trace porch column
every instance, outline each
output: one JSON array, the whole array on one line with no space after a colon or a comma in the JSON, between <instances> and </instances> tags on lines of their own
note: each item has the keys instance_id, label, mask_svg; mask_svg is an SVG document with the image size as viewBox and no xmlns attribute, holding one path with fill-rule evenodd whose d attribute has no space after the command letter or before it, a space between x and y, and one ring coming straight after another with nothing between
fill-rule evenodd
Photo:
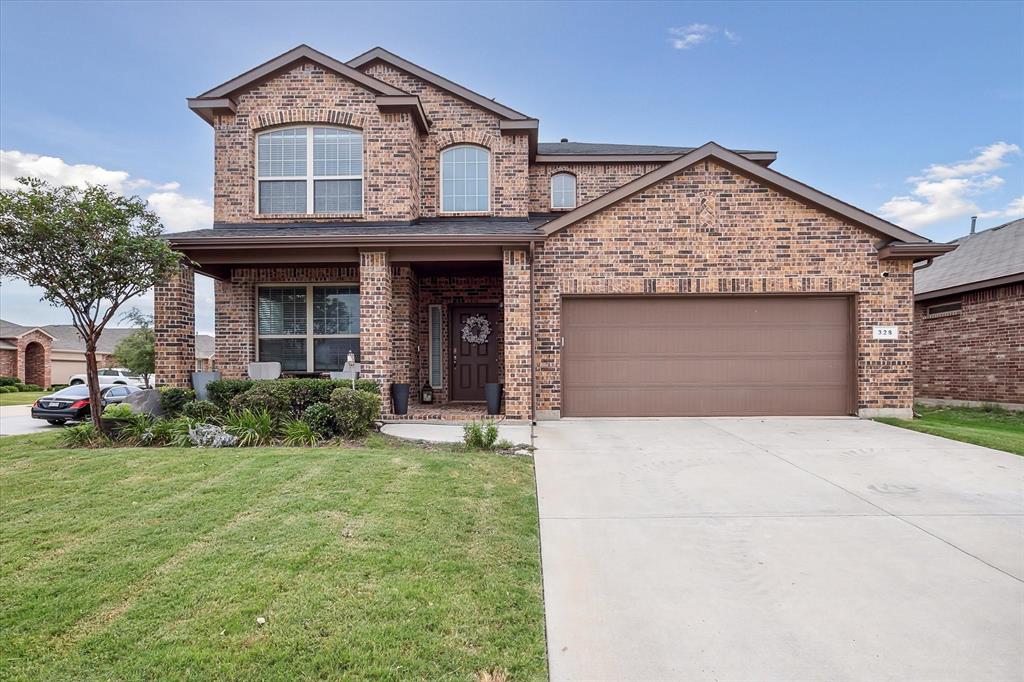
<instances>
[{"instance_id":1,"label":"porch column","mask_svg":"<svg viewBox=\"0 0 1024 682\"><path fill-rule=\"evenodd\" d=\"M520 248L505 248L503 252L504 306L503 310L504 324L504 376L505 415L510 418L531 419L531 391L532 333L530 315L530 265L527 250Z\"/></svg>"},{"instance_id":2,"label":"porch column","mask_svg":"<svg viewBox=\"0 0 1024 682\"><path fill-rule=\"evenodd\" d=\"M418 315L418 285L415 270L408 264L392 266L393 336L392 353L393 367L391 380L397 383L411 383L411 394L414 396L419 387L417 340L419 332Z\"/></svg>"},{"instance_id":3,"label":"porch column","mask_svg":"<svg viewBox=\"0 0 1024 682\"><path fill-rule=\"evenodd\" d=\"M393 314L391 270L388 253L384 251L361 251L359 272L360 282L359 296L360 304L360 362L362 366L362 376L378 381L381 385L384 413L390 413L390 386L392 374Z\"/></svg>"},{"instance_id":4,"label":"porch column","mask_svg":"<svg viewBox=\"0 0 1024 682\"><path fill-rule=\"evenodd\" d=\"M188 266L182 265L162 283L154 288L155 373L157 381L167 386L190 387L190 374L195 368L195 328L194 271Z\"/></svg>"}]
</instances>

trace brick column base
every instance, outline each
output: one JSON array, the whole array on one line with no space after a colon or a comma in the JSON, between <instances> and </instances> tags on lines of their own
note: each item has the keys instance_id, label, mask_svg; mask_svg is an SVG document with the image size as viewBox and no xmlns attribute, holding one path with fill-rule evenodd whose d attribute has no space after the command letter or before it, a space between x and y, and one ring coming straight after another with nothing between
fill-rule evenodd
<instances>
[{"instance_id":1,"label":"brick column base","mask_svg":"<svg viewBox=\"0 0 1024 682\"><path fill-rule=\"evenodd\" d=\"M155 287L154 298L155 375L158 382L164 385L182 387L190 387L190 375L195 365L195 325L194 272L190 267L182 265L163 282Z\"/></svg>"},{"instance_id":2,"label":"brick column base","mask_svg":"<svg viewBox=\"0 0 1024 682\"><path fill-rule=\"evenodd\" d=\"M527 251L523 249L504 249L503 254L504 294L504 358L505 376L504 381L505 413L508 418L532 419L531 404L532 382L531 378L532 338L530 323L530 267Z\"/></svg>"}]
</instances>

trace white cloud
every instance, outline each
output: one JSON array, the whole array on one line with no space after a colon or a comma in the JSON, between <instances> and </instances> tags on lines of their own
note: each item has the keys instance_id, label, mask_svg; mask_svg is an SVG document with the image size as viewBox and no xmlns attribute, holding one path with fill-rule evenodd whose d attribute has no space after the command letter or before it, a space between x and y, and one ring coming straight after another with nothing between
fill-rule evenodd
<instances>
[{"instance_id":1,"label":"white cloud","mask_svg":"<svg viewBox=\"0 0 1024 682\"><path fill-rule=\"evenodd\" d=\"M733 43L738 43L743 39L739 34L729 30L730 29L726 29L722 32L726 39Z\"/></svg>"},{"instance_id":2,"label":"white cloud","mask_svg":"<svg viewBox=\"0 0 1024 682\"><path fill-rule=\"evenodd\" d=\"M37 177L51 183L84 186L88 184L105 185L113 191L123 194L143 193L152 210L156 212L167 231L171 232L212 226L213 207L204 199L186 196L176 191L181 188L178 182L155 183L144 178L134 178L127 171L111 170L90 164L70 164L57 157L45 156L13 150L0 150L0 187L7 189L16 185L15 178L23 176Z\"/></svg>"},{"instance_id":3,"label":"white cloud","mask_svg":"<svg viewBox=\"0 0 1024 682\"><path fill-rule=\"evenodd\" d=\"M1006 181L992 172L1007 165L1006 156L1020 153L1019 145L1002 142L997 142L981 149L974 158L949 164L933 164L924 169L921 176L910 177L906 181L912 185L908 195L893 196L878 209L881 215L895 222L912 229L973 214L982 217L992 217L998 215L1010 215L1024 207L1024 197L1013 201L1006 210L982 212L973 197L1000 188Z\"/></svg>"},{"instance_id":4,"label":"white cloud","mask_svg":"<svg viewBox=\"0 0 1024 682\"><path fill-rule=\"evenodd\" d=\"M673 36L669 41L676 50L687 50L698 45L711 41L719 31L718 27L707 24L691 24L691 25L678 28L669 29L669 34ZM738 42L739 36L726 28L724 35L731 42Z\"/></svg>"}]
</instances>

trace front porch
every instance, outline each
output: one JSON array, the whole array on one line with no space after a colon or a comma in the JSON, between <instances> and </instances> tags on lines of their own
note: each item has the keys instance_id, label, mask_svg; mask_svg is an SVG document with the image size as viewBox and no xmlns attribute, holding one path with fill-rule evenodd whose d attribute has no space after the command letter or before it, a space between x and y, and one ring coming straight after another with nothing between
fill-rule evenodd
<instances>
[{"instance_id":1,"label":"front porch","mask_svg":"<svg viewBox=\"0 0 1024 682\"><path fill-rule=\"evenodd\" d=\"M218 250L195 249L187 252L203 274L215 277L216 366L224 378L245 378L250 361L280 361L283 373L317 375L342 370L350 351L362 367L361 376L381 383L385 420L462 422L486 417L485 384L504 384L501 417L514 420L531 418L530 381L531 348L528 251L524 248L442 249L333 250L341 262L308 264L272 263L287 254L266 254L264 264ZM188 386L194 359L192 271L187 268L155 291L157 377L162 384ZM406 415L394 415L390 397L391 384L409 384L409 409ZM434 401L426 405L421 395L428 386Z\"/></svg>"}]
</instances>

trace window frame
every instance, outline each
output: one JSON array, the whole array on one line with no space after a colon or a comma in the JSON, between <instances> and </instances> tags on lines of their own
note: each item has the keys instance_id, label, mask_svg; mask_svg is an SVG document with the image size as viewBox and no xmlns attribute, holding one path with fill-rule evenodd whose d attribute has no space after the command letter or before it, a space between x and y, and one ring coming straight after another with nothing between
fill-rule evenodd
<instances>
[{"instance_id":1,"label":"window frame","mask_svg":"<svg viewBox=\"0 0 1024 682\"><path fill-rule=\"evenodd\" d=\"M254 308L255 336L254 361L259 361L260 353L260 343L262 339L275 340L284 339L288 340L305 339L306 361L306 367L305 372L311 373L316 371L314 353L316 339L346 338L353 338L360 339L361 333L349 334L314 334L313 329L313 308L314 304L313 293L313 288L348 287L355 287L359 297L360 321L360 331L362 318L361 311L361 294L359 282L347 281L334 282L291 283L279 282L268 282L257 284L254 291ZM259 311L260 289L275 289L276 288L306 288L306 331L304 335L294 334L290 335L260 334L259 327L260 322ZM321 370L326 371L339 371L337 370Z\"/></svg>"},{"instance_id":2,"label":"window frame","mask_svg":"<svg viewBox=\"0 0 1024 682\"><path fill-rule=\"evenodd\" d=\"M549 207L551 210L564 211L571 211L578 207L579 203L578 196L578 178L575 173L568 171L558 171L550 175L549 182ZM572 206L555 206L554 197L555 193L554 184L555 179L560 176L567 176L573 178L573 201Z\"/></svg>"},{"instance_id":3,"label":"window frame","mask_svg":"<svg viewBox=\"0 0 1024 682\"><path fill-rule=\"evenodd\" d=\"M925 314L925 319L932 319L955 316L961 314L963 307L963 299L956 299L930 305L926 305ZM938 308L948 308L945 310L941 310L937 312L931 312ZM956 306L955 308L950 306Z\"/></svg>"},{"instance_id":4,"label":"window frame","mask_svg":"<svg viewBox=\"0 0 1024 682\"><path fill-rule=\"evenodd\" d=\"M488 215L492 213L493 197L493 185L492 180L494 175L492 167L493 161L493 154L491 149L482 145L471 143L457 143L444 148L438 154L438 213L442 215ZM486 198L487 204L484 210L461 211L457 210L446 210L444 206L444 183L445 179L444 168L444 155L461 148L467 148L484 151L487 155L487 191Z\"/></svg>"},{"instance_id":5,"label":"window frame","mask_svg":"<svg viewBox=\"0 0 1024 682\"><path fill-rule=\"evenodd\" d=\"M307 124L279 126L256 131L253 139L254 151L254 215L258 217L272 217L298 215L309 217L355 216L363 216L365 208L365 176L366 160L365 137L361 129L327 124ZM359 175L336 175L315 176L314 171L314 128L323 128L343 131L358 134L361 140L361 155L360 164L363 172ZM261 135L280 131L306 129L306 174L302 176L260 176L259 139ZM260 183L273 181L304 181L306 185L306 213L265 213L260 210ZM316 180L358 180L360 184L360 210L355 212L315 212L315 184Z\"/></svg>"}]
</instances>

